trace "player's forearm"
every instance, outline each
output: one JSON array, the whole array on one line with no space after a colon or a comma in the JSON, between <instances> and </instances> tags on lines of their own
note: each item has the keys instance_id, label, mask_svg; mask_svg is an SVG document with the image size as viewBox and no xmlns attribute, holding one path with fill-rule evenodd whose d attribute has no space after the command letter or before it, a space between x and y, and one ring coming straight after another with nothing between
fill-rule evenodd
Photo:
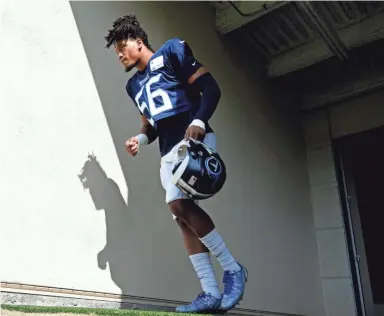
<instances>
[{"instance_id":1,"label":"player's forearm","mask_svg":"<svg viewBox=\"0 0 384 316\"><path fill-rule=\"evenodd\" d=\"M199 108L193 120L198 120L205 123L211 118L217 107L219 101L221 97L221 91L215 79L208 73L202 75L196 79L194 83L202 94Z\"/></svg>"},{"instance_id":2,"label":"player's forearm","mask_svg":"<svg viewBox=\"0 0 384 316\"><path fill-rule=\"evenodd\" d=\"M144 137L140 137L141 139L141 143L151 144L152 142L156 140L157 136L158 136L155 129L150 125L143 125L140 130L140 134L146 136L146 140Z\"/></svg>"}]
</instances>

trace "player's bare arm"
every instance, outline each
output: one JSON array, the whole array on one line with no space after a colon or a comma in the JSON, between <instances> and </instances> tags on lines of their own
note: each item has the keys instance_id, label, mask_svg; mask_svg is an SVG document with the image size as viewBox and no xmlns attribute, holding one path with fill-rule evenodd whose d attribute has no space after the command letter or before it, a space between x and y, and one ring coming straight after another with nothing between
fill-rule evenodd
<instances>
[{"instance_id":1,"label":"player's bare arm","mask_svg":"<svg viewBox=\"0 0 384 316\"><path fill-rule=\"evenodd\" d=\"M206 67L203 66L199 68L194 74L189 77L188 82L189 84L193 84L197 78L206 73L208 73L208 69L207 71Z\"/></svg>"},{"instance_id":2,"label":"player's bare arm","mask_svg":"<svg viewBox=\"0 0 384 316\"><path fill-rule=\"evenodd\" d=\"M191 138L196 139L202 141L205 135L205 124L211 117L216 109L221 96L221 91L215 79L207 69L203 65L192 75L188 79L188 83L197 87L197 88L202 95L201 100L200 107L195 116L192 122L186 131L185 135L185 139Z\"/></svg>"},{"instance_id":3,"label":"player's bare arm","mask_svg":"<svg viewBox=\"0 0 384 316\"><path fill-rule=\"evenodd\" d=\"M152 126L144 115L140 115L142 126L139 134L135 136L128 139L125 143L125 147L127 152L133 156L136 156L139 150L140 145L147 144L149 144L156 140L157 136L156 130Z\"/></svg>"},{"instance_id":4,"label":"player's bare arm","mask_svg":"<svg viewBox=\"0 0 384 316\"><path fill-rule=\"evenodd\" d=\"M140 116L141 120L142 126L140 130L140 133L146 135L148 139L148 144L150 144L154 141L156 140L157 136L156 130L155 129L150 123L147 118L143 115Z\"/></svg>"}]
</instances>

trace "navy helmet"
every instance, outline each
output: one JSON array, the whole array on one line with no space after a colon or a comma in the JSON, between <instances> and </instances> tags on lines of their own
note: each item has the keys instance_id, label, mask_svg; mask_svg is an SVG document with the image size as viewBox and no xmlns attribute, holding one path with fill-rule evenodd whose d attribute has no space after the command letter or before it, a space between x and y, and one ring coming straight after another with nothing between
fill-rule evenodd
<instances>
[{"instance_id":1,"label":"navy helmet","mask_svg":"<svg viewBox=\"0 0 384 316\"><path fill-rule=\"evenodd\" d=\"M226 180L226 168L224 163L219 154L212 148L203 142L191 138L179 146L174 162L174 166L172 170L172 183L178 187L182 191L190 198L196 200L201 200L209 198L213 196L221 190Z\"/></svg>"}]
</instances>

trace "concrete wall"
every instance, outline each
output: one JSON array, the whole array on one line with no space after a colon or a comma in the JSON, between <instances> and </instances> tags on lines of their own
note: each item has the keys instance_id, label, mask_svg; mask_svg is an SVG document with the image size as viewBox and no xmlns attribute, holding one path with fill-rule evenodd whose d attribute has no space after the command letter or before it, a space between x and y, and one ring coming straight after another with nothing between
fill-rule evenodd
<instances>
[{"instance_id":1,"label":"concrete wall","mask_svg":"<svg viewBox=\"0 0 384 316\"><path fill-rule=\"evenodd\" d=\"M311 187L311 191L319 254L322 282L327 316L349 316L356 315L355 301L346 241L345 230L335 170L334 158L331 147L331 139L356 133L384 125L384 109L383 104L384 92L377 92L332 106L332 107L307 113L304 120Z\"/></svg>"},{"instance_id":2,"label":"concrete wall","mask_svg":"<svg viewBox=\"0 0 384 316\"><path fill-rule=\"evenodd\" d=\"M275 100L282 91L273 91L255 77L243 54L221 40L215 32L214 15L205 3L185 2L117 2L17 1L7 0L4 7L3 24L4 65L2 73L5 101L2 107L1 141L8 154L0 157L2 179L1 212L5 224L1 231L3 260L0 278L5 281L82 290L134 295L147 298L189 301L201 290L183 246L180 233L165 204L159 177L159 159L157 143L144 149L137 159L132 159L124 152L124 140L138 132L139 118L124 89L128 77L121 68L113 51L104 50L104 37L116 18L129 12L135 12L149 34L150 41L155 49L171 36L184 37L191 45L195 54L215 75L223 91L223 98L211 124L218 135L218 145L229 171L228 181L221 194L202 204L212 216L231 251L249 269L250 279L242 308L296 314L323 315L323 303L313 216L311 209L305 150L295 109ZM222 274L215 259L219 282ZM87 158L92 151L97 158Z\"/></svg>"}]
</instances>

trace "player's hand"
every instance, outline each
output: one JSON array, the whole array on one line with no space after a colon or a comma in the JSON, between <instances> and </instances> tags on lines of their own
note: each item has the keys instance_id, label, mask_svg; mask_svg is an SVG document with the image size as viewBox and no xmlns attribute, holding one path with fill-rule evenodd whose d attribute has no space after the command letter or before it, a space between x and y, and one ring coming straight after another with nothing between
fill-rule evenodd
<instances>
[{"instance_id":1,"label":"player's hand","mask_svg":"<svg viewBox=\"0 0 384 316\"><path fill-rule=\"evenodd\" d=\"M137 138L135 137L130 137L125 143L125 148L128 153L134 157L137 155L139 148L139 142Z\"/></svg>"},{"instance_id":2,"label":"player's hand","mask_svg":"<svg viewBox=\"0 0 384 316\"><path fill-rule=\"evenodd\" d=\"M185 139L191 138L196 140L203 141L204 139L205 134L205 130L197 126L193 125L190 125L186 131L185 135Z\"/></svg>"}]
</instances>

